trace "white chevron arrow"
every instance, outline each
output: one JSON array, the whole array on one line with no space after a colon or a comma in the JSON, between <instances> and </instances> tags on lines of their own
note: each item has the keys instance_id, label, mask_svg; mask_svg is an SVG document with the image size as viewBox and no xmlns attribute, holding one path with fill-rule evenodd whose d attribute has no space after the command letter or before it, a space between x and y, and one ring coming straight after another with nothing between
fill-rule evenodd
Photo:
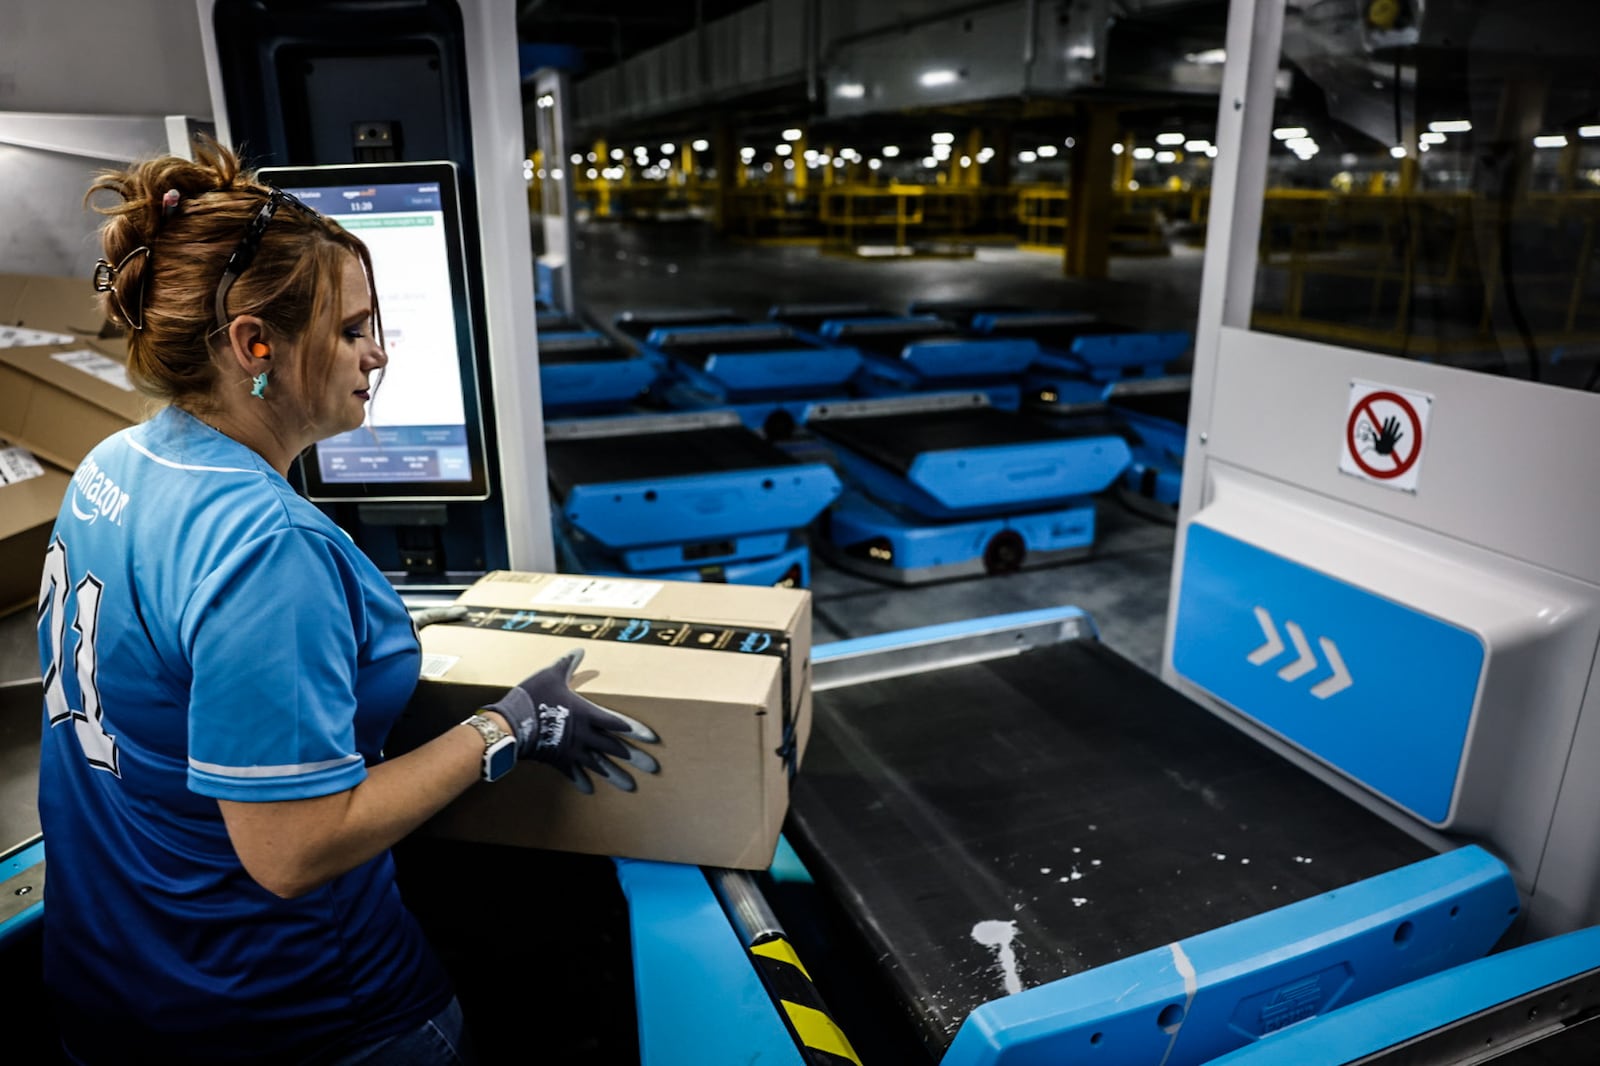
<instances>
[{"instance_id":1,"label":"white chevron arrow","mask_svg":"<svg viewBox=\"0 0 1600 1066\"><path fill-rule=\"evenodd\" d=\"M1311 688L1311 694L1320 699L1325 699L1351 686L1353 681L1333 641L1325 637L1319 637L1319 644L1333 671L1330 676Z\"/></svg>"},{"instance_id":2,"label":"white chevron arrow","mask_svg":"<svg viewBox=\"0 0 1600 1066\"><path fill-rule=\"evenodd\" d=\"M1328 637L1317 637L1318 643L1332 672L1309 690L1317 699L1326 699L1352 686L1353 680L1335 643ZM1320 663L1301 627L1292 620L1283 623L1296 654L1295 659L1277 671L1278 677L1287 682L1295 682L1315 670ZM1286 648L1272 617L1264 607L1256 606L1253 610L1264 637L1264 643L1249 654L1246 659L1253 665L1262 666L1277 658Z\"/></svg>"},{"instance_id":3,"label":"white chevron arrow","mask_svg":"<svg viewBox=\"0 0 1600 1066\"><path fill-rule=\"evenodd\" d=\"M1265 643L1248 655L1248 661L1253 665L1261 665L1279 655L1285 648L1268 612L1263 607L1257 606L1253 610L1266 639Z\"/></svg>"},{"instance_id":4,"label":"white chevron arrow","mask_svg":"<svg viewBox=\"0 0 1600 1066\"><path fill-rule=\"evenodd\" d=\"M1288 621L1285 625L1298 656L1296 660L1278 671L1278 676L1283 680L1289 682L1297 680L1315 668L1318 662L1309 645L1300 627L1292 621Z\"/></svg>"}]
</instances>

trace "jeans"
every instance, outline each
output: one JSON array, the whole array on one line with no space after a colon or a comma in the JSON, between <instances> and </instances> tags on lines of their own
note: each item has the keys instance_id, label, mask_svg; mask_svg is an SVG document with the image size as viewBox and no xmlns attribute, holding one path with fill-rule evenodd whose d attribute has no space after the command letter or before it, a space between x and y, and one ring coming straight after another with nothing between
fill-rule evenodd
<instances>
[{"instance_id":1,"label":"jeans","mask_svg":"<svg viewBox=\"0 0 1600 1066\"><path fill-rule=\"evenodd\" d=\"M414 1030L387 1038L341 1057L327 1066L473 1066L475 1060L466 1044L463 1015L458 1001L453 998L443 1011Z\"/></svg>"}]
</instances>

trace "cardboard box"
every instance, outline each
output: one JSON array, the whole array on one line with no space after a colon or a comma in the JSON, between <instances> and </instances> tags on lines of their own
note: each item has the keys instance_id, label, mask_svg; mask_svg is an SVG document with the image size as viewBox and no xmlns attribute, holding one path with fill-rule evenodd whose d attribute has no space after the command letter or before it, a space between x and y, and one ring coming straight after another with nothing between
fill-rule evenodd
<instances>
[{"instance_id":1,"label":"cardboard box","mask_svg":"<svg viewBox=\"0 0 1600 1066\"><path fill-rule=\"evenodd\" d=\"M111 434L147 418L158 405L129 385L124 364L105 352L81 344L0 348L0 434L62 468L74 469L90 449Z\"/></svg>"},{"instance_id":2,"label":"cardboard box","mask_svg":"<svg viewBox=\"0 0 1600 1066\"><path fill-rule=\"evenodd\" d=\"M90 277L69 277L0 273L0 327L18 327L66 335L60 343L92 341L95 346L114 356L125 357L125 345L117 329L103 316L98 294L94 292Z\"/></svg>"},{"instance_id":3,"label":"cardboard box","mask_svg":"<svg viewBox=\"0 0 1600 1066\"><path fill-rule=\"evenodd\" d=\"M0 617L37 604L41 575L50 533L70 481L66 473L39 462L26 450L0 440Z\"/></svg>"},{"instance_id":4,"label":"cardboard box","mask_svg":"<svg viewBox=\"0 0 1600 1066\"><path fill-rule=\"evenodd\" d=\"M797 766L810 728L810 594L807 590L496 571L484 577L456 600L475 609L467 623L429 625L422 632L425 678L387 743L387 754L400 754L441 733L576 645L586 651L573 688L596 703L638 718L658 733L661 743L644 745L662 767L657 775L633 773L639 790L626 794L601 781L588 796L548 767L526 762L496 783L476 785L426 826L424 832L463 840L742 869L763 869L770 864L788 806L791 766Z\"/></svg>"}]
</instances>

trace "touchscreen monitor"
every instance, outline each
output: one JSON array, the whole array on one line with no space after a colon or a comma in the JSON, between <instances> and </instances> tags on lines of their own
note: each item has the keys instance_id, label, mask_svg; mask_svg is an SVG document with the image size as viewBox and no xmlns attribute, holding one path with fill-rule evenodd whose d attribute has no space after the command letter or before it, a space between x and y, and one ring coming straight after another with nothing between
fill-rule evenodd
<instances>
[{"instance_id":1,"label":"touchscreen monitor","mask_svg":"<svg viewBox=\"0 0 1600 1066\"><path fill-rule=\"evenodd\" d=\"M305 494L314 501L484 499L488 495L483 422L456 168L449 162L415 162L261 169L262 179L291 193L358 236L370 250L389 363L369 403L366 425L320 442L300 458Z\"/></svg>"}]
</instances>

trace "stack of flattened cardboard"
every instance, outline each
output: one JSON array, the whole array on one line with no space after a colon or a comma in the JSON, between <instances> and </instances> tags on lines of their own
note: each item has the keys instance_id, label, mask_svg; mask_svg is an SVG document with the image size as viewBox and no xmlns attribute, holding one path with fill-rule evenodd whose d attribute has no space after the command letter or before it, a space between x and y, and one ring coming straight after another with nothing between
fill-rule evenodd
<instances>
[{"instance_id":1,"label":"stack of flattened cardboard","mask_svg":"<svg viewBox=\"0 0 1600 1066\"><path fill-rule=\"evenodd\" d=\"M770 864L788 805L790 780L800 761L811 724L810 659L810 593L805 590L497 571L482 578L456 600L472 609L464 622L427 626L422 632L424 679L385 747L390 758L426 742L574 647L585 649L573 688L594 702L638 718L659 734L661 743L641 745L661 762L658 775L636 774L638 791L627 794L599 781L590 796L547 767L525 762L495 784L479 783L432 821L424 832L455 839L741 869L762 869Z\"/></svg>"},{"instance_id":2,"label":"stack of flattened cardboard","mask_svg":"<svg viewBox=\"0 0 1600 1066\"><path fill-rule=\"evenodd\" d=\"M73 469L94 445L111 434L150 415L153 403L135 392L125 373L125 346L104 319L88 280L0 273L0 435L63 468Z\"/></svg>"}]
</instances>

